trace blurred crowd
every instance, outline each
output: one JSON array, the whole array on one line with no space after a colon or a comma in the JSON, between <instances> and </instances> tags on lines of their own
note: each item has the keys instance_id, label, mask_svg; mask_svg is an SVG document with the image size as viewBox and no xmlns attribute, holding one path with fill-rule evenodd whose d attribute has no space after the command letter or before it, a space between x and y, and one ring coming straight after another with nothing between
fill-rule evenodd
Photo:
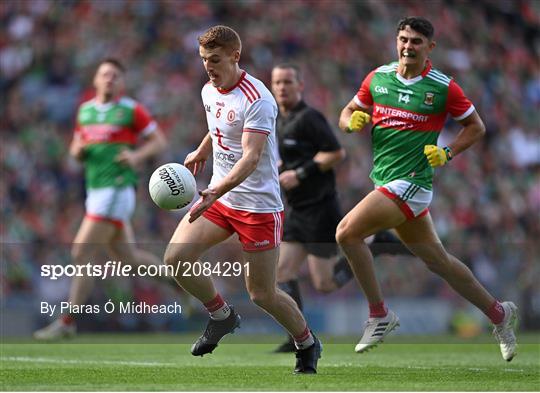
<instances>
[{"instance_id":1,"label":"blurred crowd","mask_svg":"<svg viewBox=\"0 0 540 393\"><path fill-rule=\"evenodd\" d=\"M397 21L407 15L422 15L433 21L437 45L431 57L435 67L457 79L487 125L486 138L435 174L435 193L431 211L441 238L451 251L464 259L487 287L499 297L516 301L537 317L531 324L540 323L540 80L540 2L532 0L420 1L262 0L227 1L171 0L5 0L0 7L0 133L0 155L1 175L0 195L2 258L0 293L4 303L47 290L37 268L43 263L69 263L69 245L83 216L84 186L80 165L68 157L67 151L72 135L77 105L92 96L91 80L98 61L111 55L122 60L127 67L127 93L147 106L165 131L169 141L169 151L142 169L134 225L138 242L162 253L182 213L159 212L147 196L146 181L156 165L171 161L182 162L207 131L200 91L207 78L198 55L197 37L210 25L227 24L238 31L243 41L241 67L268 84L272 66L285 60L299 64L305 77L305 100L322 111L335 126L342 107L354 96L364 76L375 67L396 60L395 39ZM338 135L349 156L337 169L338 187L345 212L373 187L368 177L371 164L370 142L367 135ZM443 283L425 270L420 262L382 261L379 266L385 292L395 296L439 295L458 301ZM147 289L160 284L136 283L129 296L135 298L161 292ZM438 144L445 145L459 130L455 122L449 121ZM337 296L359 296L353 285ZM208 171L198 185L208 181Z\"/></svg>"}]
</instances>

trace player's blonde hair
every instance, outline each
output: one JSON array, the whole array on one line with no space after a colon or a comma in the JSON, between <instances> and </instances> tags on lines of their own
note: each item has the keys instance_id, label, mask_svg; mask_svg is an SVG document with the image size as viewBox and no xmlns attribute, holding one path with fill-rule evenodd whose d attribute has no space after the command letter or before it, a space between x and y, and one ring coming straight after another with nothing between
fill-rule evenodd
<instances>
[{"instance_id":1,"label":"player's blonde hair","mask_svg":"<svg viewBox=\"0 0 540 393\"><path fill-rule=\"evenodd\" d=\"M241 41L239 36L237 32L231 28L227 26L222 25L218 25L210 28L205 31L202 35L198 37L198 41L200 46L206 49L212 49L220 47L230 51L237 50L241 51Z\"/></svg>"}]
</instances>

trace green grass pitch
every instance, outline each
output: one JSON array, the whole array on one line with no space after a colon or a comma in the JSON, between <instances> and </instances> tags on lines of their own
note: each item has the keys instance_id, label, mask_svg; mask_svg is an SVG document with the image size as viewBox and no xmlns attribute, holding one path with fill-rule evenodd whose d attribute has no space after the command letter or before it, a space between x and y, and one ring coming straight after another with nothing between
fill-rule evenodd
<instances>
[{"instance_id":1,"label":"green grass pitch","mask_svg":"<svg viewBox=\"0 0 540 393\"><path fill-rule=\"evenodd\" d=\"M36 390L59 391L142 391L181 390L202 391L389 391L538 391L540 387L540 335L521 335L518 356L510 363L503 361L493 340L486 337L468 342L449 337L431 339L429 345L426 338L413 340L397 337L366 354L354 354L354 342L351 338L346 345L323 336L324 348L317 375L292 375L295 355L270 353L282 337L254 337L250 339L239 335L227 337L212 355L194 358L189 352L192 336L158 335L82 335L67 343L36 344L30 341L14 343L3 342L0 347L0 386L3 391L31 391Z\"/></svg>"}]
</instances>

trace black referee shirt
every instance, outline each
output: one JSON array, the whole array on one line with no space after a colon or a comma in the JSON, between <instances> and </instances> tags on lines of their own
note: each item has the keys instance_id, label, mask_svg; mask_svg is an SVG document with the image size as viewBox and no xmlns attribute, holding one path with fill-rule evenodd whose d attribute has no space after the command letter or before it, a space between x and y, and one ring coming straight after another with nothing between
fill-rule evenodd
<instances>
[{"instance_id":1,"label":"black referee shirt","mask_svg":"<svg viewBox=\"0 0 540 393\"><path fill-rule=\"evenodd\" d=\"M326 119L320 112L301 101L286 117L279 113L277 120L277 130L280 156L283 163L280 172L291 169L296 169L312 159L320 151L339 151L341 147ZM336 197L335 177L333 169L322 173L316 173L301 181L299 186L285 192L286 200L291 207L296 208L312 205Z\"/></svg>"}]
</instances>

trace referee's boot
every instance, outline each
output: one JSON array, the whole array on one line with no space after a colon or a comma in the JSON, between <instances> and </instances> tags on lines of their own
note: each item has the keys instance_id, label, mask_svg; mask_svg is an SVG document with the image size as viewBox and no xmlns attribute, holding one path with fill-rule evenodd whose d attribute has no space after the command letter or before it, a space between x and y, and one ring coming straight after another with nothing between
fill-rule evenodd
<instances>
[{"instance_id":1,"label":"referee's boot","mask_svg":"<svg viewBox=\"0 0 540 393\"><path fill-rule=\"evenodd\" d=\"M296 351L296 349L293 338L289 335L287 341L284 342L276 348L273 352L276 353L292 353Z\"/></svg>"},{"instance_id":2,"label":"referee's boot","mask_svg":"<svg viewBox=\"0 0 540 393\"><path fill-rule=\"evenodd\" d=\"M296 349L296 365L294 370L294 374L317 374L317 367L318 359L321 358L322 349L322 345L319 339L313 334L314 342L310 347L304 349Z\"/></svg>"},{"instance_id":3,"label":"referee's boot","mask_svg":"<svg viewBox=\"0 0 540 393\"><path fill-rule=\"evenodd\" d=\"M226 334L233 333L235 329L240 326L241 319L240 315L235 312L233 306L229 305L230 310L230 314L225 320L214 320L210 318L209 319L206 329L202 336L198 338L191 348L191 353L195 356L202 356L208 353L212 353L214 349L218 346L218 343Z\"/></svg>"}]
</instances>

